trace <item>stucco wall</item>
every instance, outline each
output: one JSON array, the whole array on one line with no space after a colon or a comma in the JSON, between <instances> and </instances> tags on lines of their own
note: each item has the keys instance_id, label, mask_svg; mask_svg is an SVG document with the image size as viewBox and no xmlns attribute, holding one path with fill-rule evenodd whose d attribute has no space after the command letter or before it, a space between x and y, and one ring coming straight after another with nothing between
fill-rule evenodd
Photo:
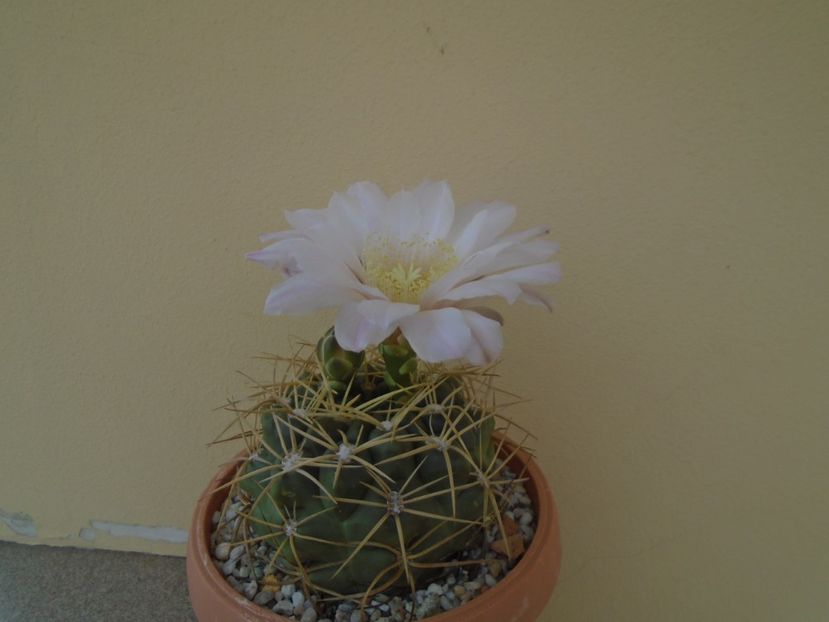
<instances>
[{"instance_id":1,"label":"stucco wall","mask_svg":"<svg viewBox=\"0 0 829 622\"><path fill-rule=\"evenodd\" d=\"M566 553L560 586L543 620L819 620L829 611L828 374L829 366L827 76L829 4L822 2L280 2L0 2L0 275L0 344L0 539L182 553L182 545L149 539L186 528L195 496L231 450L204 448L228 419L212 409L245 388L237 369L256 374L255 354L287 349L289 334L315 339L331 321L331 314L280 320L259 314L273 276L242 259L260 232L283 228L282 208L324 207L331 192L366 177L393 191L428 178L450 180L458 202L499 198L520 206L520 225L550 223L565 271L553 316L520 306L508 310L502 386L534 400L514 411L520 422L538 432L537 453L557 492ZM133 537L107 534L120 525L138 525Z\"/></svg>"}]
</instances>

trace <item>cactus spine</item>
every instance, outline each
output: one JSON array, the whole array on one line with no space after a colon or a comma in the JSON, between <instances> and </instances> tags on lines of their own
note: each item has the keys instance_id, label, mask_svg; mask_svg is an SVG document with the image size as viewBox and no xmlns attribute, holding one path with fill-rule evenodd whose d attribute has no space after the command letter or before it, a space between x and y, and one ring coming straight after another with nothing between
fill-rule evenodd
<instances>
[{"instance_id":1,"label":"cactus spine","mask_svg":"<svg viewBox=\"0 0 829 622\"><path fill-rule=\"evenodd\" d=\"M500 477L492 437L496 416L491 401L491 376L476 367L453 370L420 364L404 340L396 336L366 353L346 352L337 343L332 329L321 339L311 355L301 352L286 361L287 371L282 381L260 387L253 406L241 411L253 425L244 433L250 450L231 485L250 502L245 517L254 542L268 541L277 549L271 566L300 579L308 589L336 598L367 599L380 591L412 589L458 563L475 563L481 560L458 561L458 553L481 546L486 526L500 519L497 495L493 487Z\"/></svg>"}]
</instances>

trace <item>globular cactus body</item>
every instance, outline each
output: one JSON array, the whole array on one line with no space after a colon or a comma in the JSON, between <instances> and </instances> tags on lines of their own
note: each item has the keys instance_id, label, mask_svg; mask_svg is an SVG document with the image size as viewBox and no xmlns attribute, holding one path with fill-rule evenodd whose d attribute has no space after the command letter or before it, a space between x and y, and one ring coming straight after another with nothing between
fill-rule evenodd
<instances>
[{"instance_id":1,"label":"globular cactus body","mask_svg":"<svg viewBox=\"0 0 829 622\"><path fill-rule=\"evenodd\" d=\"M465 373L417 369L405 344L385 344L371 356L342 351L330 331L317 346L316 355L293 365L292 376L271 388L251 411L259 420L250 458L242 465L236 482L251 503L247 518L256 539L270 542L278 550L273 565L302 579L309 589L336 596L366 597L381 590L412 588L445 570L461 551L482 546L484 528L498 511L492 484L495 449L491 440L495 414L477 399Z\"/></svg>"}]
</instances>

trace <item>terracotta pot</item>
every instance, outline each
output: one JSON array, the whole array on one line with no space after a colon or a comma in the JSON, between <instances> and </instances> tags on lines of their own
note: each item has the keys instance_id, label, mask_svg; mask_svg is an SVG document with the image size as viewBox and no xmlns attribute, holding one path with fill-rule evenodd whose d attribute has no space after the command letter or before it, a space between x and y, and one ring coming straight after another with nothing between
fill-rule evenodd
<instances>
[{"instance_id":1,"label":"terracotta pot","mask_svg":"<svg viewBox=\"0 0 829 622\"><path fill-rule=\"evenodd\" d=\"M552 492L540 469L527 453L519 451L510 462L510 468L519 473L526 464L529 480L525 486L535 508L537 519L537 529L533 540L519 563L494 587L460 607L428 618L429 622L531 622L537 619L552 593L558 577L561 558L561 546L557 513ZM226 490L211 492L231 479L235 466L231 464L220 471L210 483L198 502L193 518L187 552L187 573L190 598L199 622L232 622L238 620L253 622L289 622L288 619L249 601L230 586L212 562L209 544L213 513L220 508L227 494Z\"/></svg>"}]
</instances>

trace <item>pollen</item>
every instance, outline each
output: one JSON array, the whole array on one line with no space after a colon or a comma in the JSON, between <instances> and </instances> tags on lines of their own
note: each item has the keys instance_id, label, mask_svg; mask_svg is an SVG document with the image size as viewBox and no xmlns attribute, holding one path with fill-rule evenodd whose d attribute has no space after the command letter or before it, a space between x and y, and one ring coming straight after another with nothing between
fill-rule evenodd
<instances>
[{"instance_id":1,"label":"pollen","mask_svg":"<svg viewBox=\"0 0 829 622\"><path fill-rule=\"evenodd\" d=\"M361 257L369 285L374 286L396 302L417 303L427 288L457 265L458 259L451 244L443 240L431 240L418 236L402 241L392 236L373 234L367 238Z\"/></svg>"}]
</instances>

